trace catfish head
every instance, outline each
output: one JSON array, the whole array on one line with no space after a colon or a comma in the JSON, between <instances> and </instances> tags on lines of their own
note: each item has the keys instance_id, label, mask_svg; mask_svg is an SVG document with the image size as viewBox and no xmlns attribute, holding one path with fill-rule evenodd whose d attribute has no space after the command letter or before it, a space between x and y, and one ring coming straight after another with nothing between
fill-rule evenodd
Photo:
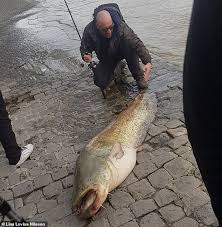
<instances>
[{"instance_id":1,"label":"catfish head","mask_svg":"<svg viewBox=\"0 0 222 227\"><path fill-rule=\"evenodd\" d=\"M74 177L74 182L73 186L74 190L73 195L73 208L78 211L82 218L89 218L95 215L99 210L102 206L106 199L109 191L109 182L111 177L111 173L108 165L105 158L101 156L97 156L93 153L85 155L85 154L80 155L77 161L76 171ZM83 152L86 153L88 152Z\"/></svg>"}]
</instances>

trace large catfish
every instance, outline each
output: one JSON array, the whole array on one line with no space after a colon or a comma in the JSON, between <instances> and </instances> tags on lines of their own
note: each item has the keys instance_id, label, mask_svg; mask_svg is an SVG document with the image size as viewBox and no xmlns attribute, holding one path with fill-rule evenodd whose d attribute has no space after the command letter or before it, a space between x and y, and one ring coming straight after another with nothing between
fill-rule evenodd
<instances>
[{"instance_id":1,"label":"large catfish","mask_svg":"<svg viewBox=\"0 0 222 227\"><path fill-rule=\"evenodd\" d=\"M133 102L129 105L127 109L120 113L112 123L89 142L85 149L81 152L76 164L76 168L74 176L74 181L73 188L74 186L73 199L73 208L79 210L81 217L88 218L96 214L106 199L109 192L111 191L123 182L133 169L136 163L136 153L137 149L142 143L146 135L149 126L155 117L156 109L156 100L154 96L144 93L137 96Z\"/></svg>"}]
</instances>

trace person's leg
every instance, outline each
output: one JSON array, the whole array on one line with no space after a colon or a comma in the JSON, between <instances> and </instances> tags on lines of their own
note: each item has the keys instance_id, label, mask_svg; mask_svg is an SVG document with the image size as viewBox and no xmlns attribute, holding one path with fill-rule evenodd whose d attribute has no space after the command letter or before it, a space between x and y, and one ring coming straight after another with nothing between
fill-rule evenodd
<instances>
[{"instance_id":1,"label":"person's leg","mask_svg":"<svg viewBox=\"0 0 222 227\"><path fill-rule=\"evenodd\" d=\"M222 1L195 0L193 8L185 57L183 75L183 87L184 109L185 121L189 139L191 143L194 155L211 200L212 206L221 227L222 225L222 195L220 187L220 182L222 182L222 163L221 134L222 125L221 120L222 112L220 106L220 101L222 97L221 92L221 62L220 57L222 49L222 33L218 32L218 28L222 28Z\"/></svg>"},{"instance_id":2,"label":"person's leg","mask_svg":"<svg viewBox=\"0 0 222 227\"><path fill-rule=\"evenodd\" d=\"M114 71L116 67L117 63L118 62L108 62L110 63L99 62L96 67L93 71L94 72L93 74L94 84L99 87L103 90L107 87L114 77Z\"/></svg>"},{"instance_id":3,"label":"person's leg","mask_svg":"<svg viewBox=\"0 0 222 227\"><path fill-rule=\"evenodd\" d=\"M144 89L148 87L148 83L144 80L144 73L141 67L139 62L139 58L135 51L130 48L126 43L122 43L121 46L121 53L124 58L125 58L129 69L132 75L136 81L138 86L140 89Z\"/></svg>"},{"instance_id":4,"label":"person's leg","mask_svg":"<svg viewBox=\"0 0 222 227\"><path fill-rule=\"evenodd\" d=\"M9 118L8 112L7 112L4 100L3 99L1 91L0 92L0 141L6 153L6 157L8 158L10 164L14 165L15 164L19 161L21 154L21 149L18 145L16 141L15 135L12 129L11 122L11 121Z\"/></svg>"}]
</instances>

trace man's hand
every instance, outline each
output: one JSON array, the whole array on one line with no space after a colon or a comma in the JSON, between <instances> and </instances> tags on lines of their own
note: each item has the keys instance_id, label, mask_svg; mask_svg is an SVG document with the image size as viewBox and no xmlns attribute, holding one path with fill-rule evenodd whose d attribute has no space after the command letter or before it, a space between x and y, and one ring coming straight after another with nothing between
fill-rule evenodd
<instances>
[{"instance_id":1,"label":"man's hand","mask_svg":"<svg viewBox=\"0 0 222 227\"><path fill-rule=\"evenodd\" d=\"M145 81L148 81L150 79L152 66L151 63L146 63L148 64L144 65L144 77Z\"/></svg>"},{"instance_id":2,"label":"man's hand","mask_svg":"<svg viewBox=\"0 0 222 227\"><path fill-rule=\"evenodd\" d=\"M90 53L86 53L83 57L83 59L86 63L90 63L92 60L92 54Z\"/></svg>"}]
</instances>

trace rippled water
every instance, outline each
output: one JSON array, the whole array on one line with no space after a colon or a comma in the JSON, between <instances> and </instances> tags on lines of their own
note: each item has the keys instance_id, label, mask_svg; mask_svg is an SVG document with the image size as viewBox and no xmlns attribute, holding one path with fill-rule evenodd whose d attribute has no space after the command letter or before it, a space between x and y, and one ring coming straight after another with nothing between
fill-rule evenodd
<instances>
[{"instance_id":1,"label":"rippled water","mask_svg":"<svg viewBox=\"0 0 222 227\"><path fill-rule=\"evenodd\" d=\"M171 0L117 0L114 2L118 3L126 21L129 25L138 35L144 42L149 47L150 51L160 56L165 58L171 62L181 65L183 61L184 52L192 5L192 0L186 0L181 1ZM35 14L17 22L17 27L26 28L32 33L50 45L73 51L78 55L78 49L80 44L78 36L75 30L63 0L41 0L37 7L26 13L33 13ZM85 26L92 18L93 9L100 4L109 2L111 1L91 0L83 0L79 1L75 0L67 0L68 3L81 34Z\"/></svg>"}]
</instances>

